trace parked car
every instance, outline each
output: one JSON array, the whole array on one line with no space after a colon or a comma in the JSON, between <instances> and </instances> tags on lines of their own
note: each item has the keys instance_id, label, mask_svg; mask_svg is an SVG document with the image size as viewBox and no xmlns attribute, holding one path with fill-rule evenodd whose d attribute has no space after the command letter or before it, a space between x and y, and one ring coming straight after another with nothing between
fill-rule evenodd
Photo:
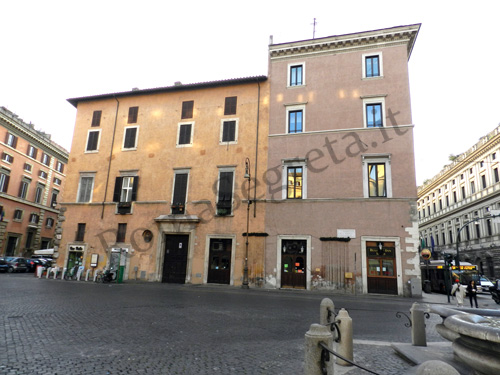
<instances>
[{"instance_id":1,"label":"parked car","mask_svg":"<svg viewBox=\"0 0 500 375\"><path fill-rule=\"evenodd\" d=\"M7 272L9 268L9 265L7 261L3 259L0 259L0 272Z\"/></svg>"},{"instance_id":2,"label":"parked car","mask_svg":"<svg viewBox=\"0 0 500 375\"><path fill-rule=\"evenodd\" d=\"M28 270L26 259L21 257L6 257L5 259L8 263L9 265L8 272L27 272L27 268Z\"/></svg>"},{"instance_id":3,"label":"parked car","mask_svg":"<svg viewBox=\"0 0 500 375\"><path fill-rule=\"evenodd\" d=\"M482 291L488 293L490 288L491 286L492 288L494 284L486 277L485 276L481 276L480 279L480 284Z\"/></svg>"}]
</instances>

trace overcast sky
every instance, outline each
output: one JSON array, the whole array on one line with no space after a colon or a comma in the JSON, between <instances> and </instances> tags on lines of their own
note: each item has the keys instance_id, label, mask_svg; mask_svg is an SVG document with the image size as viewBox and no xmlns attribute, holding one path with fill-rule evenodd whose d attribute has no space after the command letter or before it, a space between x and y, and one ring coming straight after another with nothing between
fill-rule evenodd
<instances>
[{"instance_id":1,"label":"overcast sky","mask_svg":"<svg viewBox=\"0 0 500 375\"><path fill-rule=\"evenodd\" d=\"M316 38L418 23L423 23L409 62L418 185L437 174L448 161L448 155L462 153L500 123L499 24L495 1L468 2L443 0L437 1L318 1L272 0L236 1L195 1L115 0L60 1L18 0L3 1L1 6L0 105L6 107L37 128L52 134L52 139L64 147L70 149L76 109L65 100L74 97L173 85L175 81L190 83L267 74L269 36L274 35L274 44L313 38L313 19L317 19Z\"/></svg>"}]
</instances>

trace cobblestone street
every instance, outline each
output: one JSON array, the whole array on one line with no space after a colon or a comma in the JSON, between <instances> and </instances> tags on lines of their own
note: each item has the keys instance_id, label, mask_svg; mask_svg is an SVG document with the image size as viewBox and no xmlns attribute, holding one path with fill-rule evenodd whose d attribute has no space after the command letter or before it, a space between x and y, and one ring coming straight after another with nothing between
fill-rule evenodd
<instances>
[{"instance_id":1,"label":"cobblestone street","mask_svg":"<svg viewBox=\"0 0 500 375\"><path fill-rule=\"evenodd\" d=\"M303 374L304 336L311 324L319 320L319 304L327 294L302 291L244 290L227 286L207 286L156 284L99 284L83 282L37 279L31 274L0 274L0 306L2 323L0 327L0 374L241 374ZM412 300L394 297L383 304L388 310L379 312L376 319L382 334L377 337L375 321L365 327L360 316L370 314L365 297L339 297L334 300L346 299L345 305L351 304L355 327L355 361L386 374L397 374L411 366L394 353L388 342L406 339L410 343L410 332L392 314L403 306L411 306ZM362 374L361 370L353 368L340 368L337 373ZM385 323L394 326L393 332L383 327ZM390 320L384 322L383 315L388 316L390 310ZM365 307L356 311L356 303Z\"/></svg>"}]
</instances>

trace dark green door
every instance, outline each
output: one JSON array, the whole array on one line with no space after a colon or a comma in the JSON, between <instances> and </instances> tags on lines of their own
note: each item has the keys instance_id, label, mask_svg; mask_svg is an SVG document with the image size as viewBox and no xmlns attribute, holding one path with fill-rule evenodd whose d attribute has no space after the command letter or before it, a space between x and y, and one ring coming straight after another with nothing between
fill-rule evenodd
<instances>
[{"instance_id":1,"label":"dark green door","mask_svg":"<svg viewBox=\"0 0 500 375\"><path fill-rule=\"evenodd\" d=\"M171 283L185 283L186 278L189 237L188 235L165 235L165 249L162 282Z\"/></svg>"}]
</instances>

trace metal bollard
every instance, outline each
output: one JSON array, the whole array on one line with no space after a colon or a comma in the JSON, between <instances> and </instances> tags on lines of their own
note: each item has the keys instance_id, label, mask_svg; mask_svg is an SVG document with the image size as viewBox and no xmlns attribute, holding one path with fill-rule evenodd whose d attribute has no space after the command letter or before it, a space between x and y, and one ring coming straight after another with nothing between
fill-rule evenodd
<instances>
[{"instance_id":1,"label":"metal bollard","mask_svg":"<svg viewBox=\"0 0 500 375\"><path fill-rule=\"evenodd\" d=\"M321 361L323 348L318 344L325 343L329 348L333 349L333 338L328 327L320 324L312 324L309 331L305 335L305 375L323 375ZM326 362L327 374L334 375L333 356L329 353L329 360Z\"/></svg>"},{"instance_id":2,"label":"metal bollard","mask_svg":"<svg viewBox=\"0 0 500 375\"><path fill-rule=\"evenodd\" d=\"M340 341L338 347L338 354L351 361L353 361L353 334L352 319L344 308L342 308L337 315L337 319L339 323ZM336 362L337 364L343 366L352 366L351 364L337 357Z\"/></svg>"},{"instance_id":3,"label":"metal bollard","mask_svg":"<svg viewBox=\"0 0 500 375\"><path fill-rule=\"evenodd\" d=\"M411 329L412 343L413 346L427 346L426 341L426 337L424 316L424 312L419 307L418 303L414 302L410 311L411 315L412 331Z\"/></svg>"},{"instance_id":4,"label":"metal bollard","mask_svg":"<svg viewBox=\"0 0 500 375\"><path fill-rule=\"evenodd\" d=\"M335 319L335 317L332 312L333 312L335 307L333 302L332 300L328 298L324 298L321 302L320 307L320 324L325 325L332 323Z\"/></svg>"}]
</instances>

